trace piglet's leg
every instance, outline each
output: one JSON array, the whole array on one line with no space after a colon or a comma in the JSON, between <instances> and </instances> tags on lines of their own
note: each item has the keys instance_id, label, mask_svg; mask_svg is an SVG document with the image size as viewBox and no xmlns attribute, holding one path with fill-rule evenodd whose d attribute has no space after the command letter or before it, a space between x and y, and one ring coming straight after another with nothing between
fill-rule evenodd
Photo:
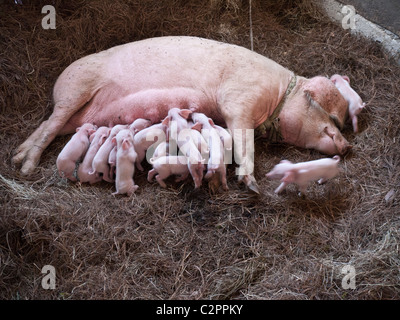
<instances>
[{"instance_id":1,"label":"piglet's leg","mask_svg":"<svg viewBox=\"0 0 400 320\"><path fill-rule=\"evenodd\" d=\"M175 182L180 182L185 180L185 178L186 180L189 174L189 172L188 172L186 173L185 173L181 175L178 176L175 180Z\"/></svg>"},{"instance_id":2,"label":"piglet's leg","mask_svg":"<svg viewBox=\"0 0 400 320\"><path fill-rule=\"evenodd\" d=\"M155 177L161 187L166 188L167 188L167 186L165 182L164 182L162 177L159 175L158 175Z\"/></svg>"},{"instance_id":3,"label":"piglet's leg","mask_svg":"<svg viewBox=\"0 0 400 320\"><path fill-rule=\"evenodd\" d=\"M353 116L352 118L352 122L353 128L354 133L357 133L358 131L358 120L357 116Z\"/></svg>"},{"instance_id":4,"label":"piglet's leg","mask_svg":"<svg viewBox=\"0 0 400 320\"><path fill-rule=\"evenodd\" d=\"M227 186L227 182L226 171L225 170L221 172L221 179L223 190L228 191L229 189L228 184Z\"/></svg>"},{"instance_id":5,"label":"piglet's leg","mask_svg":"<svg viewBox=\"0 0 400 320\"><path fill-rule=\"evenodd\" d=\"M305 195L307 190L308 185L306 184L302 184L304 185L299 185L299 191L300 189L299 195Z\"/></svg>"},{"instance_id":6,"label":"piglet's leg","mask_svg":"<svg viewBox=\"0 0 400 320\"><path fill-rule=\"evenodd\" d=\"M154 177L157 173L158 172L154 169L152 169L148 172L148 176L147 179L150 183L152 181Z\"/></svg>"},{"instance_id":7,"label":"piglet's leg","mask_svg":"<svg viewBox=\"0 0 400 320\"><path fill-rule=\"evenodd\" d=\"M285 182L282 182L279 186L279 187L275 189L275 193L277 194L283 191L289 183Z\"/></svg>"}]
</instances>

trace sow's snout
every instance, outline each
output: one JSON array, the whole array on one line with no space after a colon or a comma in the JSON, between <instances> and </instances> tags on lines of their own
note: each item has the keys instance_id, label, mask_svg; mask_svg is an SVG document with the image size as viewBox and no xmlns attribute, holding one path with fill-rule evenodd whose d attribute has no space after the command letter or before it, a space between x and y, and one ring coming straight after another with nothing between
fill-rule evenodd
<instances>
[{"instance_id":1,"label":"sow's snout","mask_svg":"<svg viewBox=\"0 0 400 320\"><path fill-rule=\"evenodd\" d=\"M333 155L338 154L342 156L346 155L352 148L348 141L344 138L337 127L326 126L324 129L322 136L323 136L320 142L319 148L317 147L320 151L329 155Z\"/></svg>"}]
</instances>

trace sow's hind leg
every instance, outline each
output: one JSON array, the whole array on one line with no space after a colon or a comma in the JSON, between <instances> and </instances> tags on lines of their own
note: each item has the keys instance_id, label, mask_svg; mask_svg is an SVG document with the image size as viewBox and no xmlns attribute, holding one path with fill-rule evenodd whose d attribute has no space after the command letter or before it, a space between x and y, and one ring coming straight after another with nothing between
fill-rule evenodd
<instances>
[{"instance_id":1,"label":"sow's hind leg","mask_svg":"<svg viewBox=\"0 0 400 320\"><path fill-rule=\"evenodd\" d=\"M27 138L27 140L18 147L12 160L14 164L18 164L22 163L21 172L24 175L28 175L32 173L38 164L41 156L44 150L50 144L63 128L72 115L78 111L90 98L91 94L83 93L81 89L74 92L70 90L66 90L65 95L61 94L60 98L56 100L53 112L48 120L42 122L40 126Z\"/></svg>"}]
</instances>

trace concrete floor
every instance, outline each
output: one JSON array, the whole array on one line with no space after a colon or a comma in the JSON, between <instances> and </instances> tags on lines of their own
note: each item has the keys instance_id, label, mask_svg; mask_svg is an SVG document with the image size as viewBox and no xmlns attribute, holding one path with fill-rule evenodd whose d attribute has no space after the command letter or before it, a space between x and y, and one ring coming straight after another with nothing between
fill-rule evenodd
<instances>
[{"instance_id":1,"label":"concrete floor","mask_svg":"<svg viewBox=\"0 0 400 320\"><path fill-rule=\"evenodd\" d=\"M400 65L400 0L321 0L321 5L328 17L352 33L361 35L381 44L385 50L391 54ZM355 12L351 13L350 8L344 8L345 5L353 5ZM352 19L349 18L351 15Z\"/></svg>"},{"instance_id":2,"label":"concrete floor","mask_svg":"<svg viewBox=\"0 0 400 320\"><path fill-rule=\"evenodd\" d=\"M357 13L369 20L389 30L394 33L398 36L400 36L400 0L340 0L341 3L349 5L353 5Z\"/></svg>"}]
</instances>

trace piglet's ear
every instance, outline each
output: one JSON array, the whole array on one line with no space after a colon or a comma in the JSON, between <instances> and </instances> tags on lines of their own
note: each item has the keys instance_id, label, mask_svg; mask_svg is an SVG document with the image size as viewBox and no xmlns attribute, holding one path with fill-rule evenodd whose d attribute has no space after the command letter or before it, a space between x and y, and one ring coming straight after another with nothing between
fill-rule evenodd
<instances>
[{"instance_id":1,"label":"piglet's ear","mask_svg":"<svg viewBox=\"0 0 400 320\"><path fill-rule=\"evenodd\" d=\"M168 115L167 117L163 119L162 124L163 125L164 125L168 126L170 121L170 117Z\"/></svg>"},{"instance_id":2,"label":"piglet's ear","mask_svg":"<svg viewBox=\"0 0 400 320\"><path fill-rule=\"evenodd\" d=\"M82 127L77 127L76 130L77 133L81 128Z\"/></svg>"},{"instance_id":3,"label":"piglet's ear","mask_svg":"<svg viewBox=\"0 0 400 320\"><path fill-rule=\"evenodd\" d=\"M94 135L92 134L96 132L96 130L94 129L89 129L88 131L89 135Z\"/></svg>"},{"instance_id":4,"label":"piglet's ear","mask_svg":"<svg viewBox=\"0 0 400 320\"><path fill-rule=\"evenodd\" d=\"M129 140L124 139L122 143L122 149L124 150L128 150L130 146L130 144Z\"/></svg>"},{"instance_id":5,"label":"piglet's ear","mask_svg":"<svg viewBox=\"0 0 400 320\"><path fill-rule=\"evenodd\" d=\"M89 138L90 143L92 143L93 139L94 139L95 135L96 134L92 133Z\"/></svg>"},{"instance_id":6,"label":"piglet's ear","mask_svg":"<svg viewBox=\"0 0 400 320\"><path fill-rule=\"evenodd\" d=\"M113 137L111 141L113 145L116 145L117 144L116 137Z\"/></svg>"},{"instance_id":7,"label":"piglet's ear","mask_svg":"<svg viewBox=\"0 0 400 320\"><path fill-rule=\"evenodd\" d=\"M215 127L215 125L214 121L210 118L208 118L208 120L209 124L213 127Z\"/></svg>"},{"instance_id":8,"label":"piglet's ear","mask_svg":"<svg viewBox=\"0 0 400 320\"><path fill-rule=\"evenodd\" d=\"M108 136L105 134L103 135L102 135L98 142L99 147L100 146L104 143Z\"/></svg>"},{"instance_id":9,"label":"piglet's ear","mask_svg":"<svg viewBox=\"0 0 400 320\"><path fill-rule=\"evenodd\" d=\"M202 124L200 122L196 122L191 128L191 129L196 130L200 132L202 128Z\"/></svg>"},{"instance_id":10,"label":"piglet's ear","mask_svg":"<svg viewBox=\"0 0 400 320\"><path fill-rule=\"evenodd\" d=\"M188 109L181 109L179 112L179 113L183 118L188 119L188 118L192 113L192 111Z\"/></svg>"},{"instance_id":11,"label":"piglet's ear","mask_svg":"<svg viewBox=\"0 0 400 320\"><path fill-rule=\"evenodd\" d=\"M348 82L350 85L350 80L348 76L344 75L341 77Z\"/></svg>"}]
</instances>

